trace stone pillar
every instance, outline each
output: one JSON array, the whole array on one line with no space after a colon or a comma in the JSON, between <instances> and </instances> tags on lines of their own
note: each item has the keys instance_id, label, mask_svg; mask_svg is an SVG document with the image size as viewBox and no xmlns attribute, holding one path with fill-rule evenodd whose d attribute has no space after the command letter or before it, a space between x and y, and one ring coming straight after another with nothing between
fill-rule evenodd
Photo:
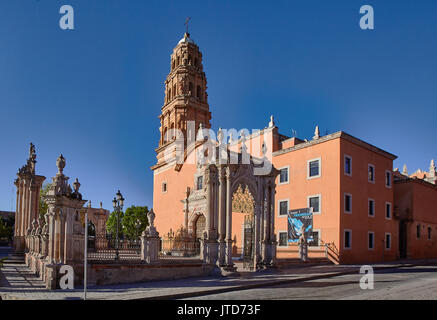
<instances>
[{"instance_id":1,"label":"stone pillar","mask_svg":"<svg viewBox=\"0 0 437 320\"><path fill-rule=\"evenodd\" d=\"M143 232L142 236L141 237L141 260L145 261L147 263L153 263L158 261L159 259L158 252L159 254L160 239L158 235L148 235Z\"/></svg>"},{"instance_id":2,"label":"stone pillar","mask_svg":"<svg viewBox=\"0 0 437 320\"><path fill-rule=\"evenodd\" d=\"M230 271L234 271L235 269L234 264L232 260L232 222L232 199L231 182L231 178L230 169L228 166L226 169L226 265L225 270Z\"/></svg>"},{"instance_id":3,"label":"stone pillar","mask_svg":"<svg viewBox=\"0 0 437 320\"><path fill-rule=\"evenodd\" d=\"M258 202L256 202L254 207L255 223L255 259L254 264L256 268L259 265L260 261L261 252L260 248L261 240L261 224L260 226L261 219L262 205Z\"/></svg>"},{"instance_id":4,"label":"stone pillar","mask_svg":"<svg viewBox=\"0 0 437 320\"><path fill-rule=\"evenodd\" d=\"M211 186L210 171L208 168L205 172L205 179L206 199L206 208L205 217L206 219L205 228L207 232L207 236L209 239L209 235L211 230L211 216L213 212L212 213L211 206Z\"/></svg>"},{"instance_id":5,"label":"stone pillar","mask_svg":"<svg viewBox=\"0 0 437 320\"><path fill-rule=\"evenodd\" d=\"M225 168L221 167L219 170L219 200L218 209L219 213L218 222L219 244L219 266L224 266L226 262L226 241L225 243L226 235L226 205L227 201L226 196L227 196L226 189Z\"/></svg>"},{"instance_id":6,"label":"stone pillar","mask_svg":"<svg viewBox=\"0 0 437 320\"><path fill-rule=\"evenodd\" d=\"M23 192L22 207L21 211L22 223L22 230L24 236L27 232L28 227L28 223L27 218L28 220L27 213L27 185L26 180L23 179L22 184Z\"/></svg>"},{"instance_id":7,"label":"stone pillar","mask_svg":"<svg viewBox=\"0 0 437 320\"><path fill-rule=\"evenodd\" d=\"M49 209L47 213L48 217L49 224L48 227L48 248L47 253L48 251L47 259L46 259L49 264L50 262L50 264L54 262L55 254L55 214L53 211L53 209Z\"/></svg>"},{"instance_id":8,"label":"stone pillar","mask_svg":"<svg viewBox=\"0 0 437 320\"><path fill-rule=\"evenodd\" d=\"M64 264L65 262L65 253L66 239L65 234L66 220L67 212L60 210L59 215L59 257L58 259L59 263Z\"/></svg>"}]
</instances>

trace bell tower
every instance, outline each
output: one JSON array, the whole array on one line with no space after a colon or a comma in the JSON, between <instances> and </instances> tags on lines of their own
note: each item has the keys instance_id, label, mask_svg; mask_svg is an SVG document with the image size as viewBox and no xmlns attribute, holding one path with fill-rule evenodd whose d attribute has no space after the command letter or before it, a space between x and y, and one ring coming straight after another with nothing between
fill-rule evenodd
<instances>
[{"instance_id":1,"label":"bell tower","mask_svg":"<svg viewBox=\"0 0 437 320\"><path fill-rule=\"evenodd\" d=\"M158 165L162 162L164 151L168 149L175 140L176 132L182 132L184 136L184 147L187 148L187 141L194 141L196 136L188 136L195 134L198 130L201 124L203 128L210 128L211 111L209 111L206 76L203 70L203 65L202 54L194 41L190 38L190 34L186 32L171 54L170 71L165 81L165 96L164 101L159 118L161 123L159 145L156 150L157 154ZM194 128L188 128L188 121L194 122Z\"/></svg>"}]
</instances>

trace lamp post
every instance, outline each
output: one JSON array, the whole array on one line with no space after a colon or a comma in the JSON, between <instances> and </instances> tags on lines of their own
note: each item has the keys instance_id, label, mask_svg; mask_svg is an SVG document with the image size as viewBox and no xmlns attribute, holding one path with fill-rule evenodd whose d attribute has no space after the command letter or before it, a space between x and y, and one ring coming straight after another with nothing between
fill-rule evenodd
<instances>
[{"instance_id":1,"label":"lamp post","mask_svg":"<svg viewBox=\"0 0 437 320\"><path fill-rule=\"evenodd\" d=\"M120 221L119 223L120 217L120 212L122 211L124 202L125 199L123 197L119 189L118 191L112 202L113 204L114 211L116 212L117 218L116 240L116 255L115 260L119 260L119 227Z\"/></svg>"}]
</instances>

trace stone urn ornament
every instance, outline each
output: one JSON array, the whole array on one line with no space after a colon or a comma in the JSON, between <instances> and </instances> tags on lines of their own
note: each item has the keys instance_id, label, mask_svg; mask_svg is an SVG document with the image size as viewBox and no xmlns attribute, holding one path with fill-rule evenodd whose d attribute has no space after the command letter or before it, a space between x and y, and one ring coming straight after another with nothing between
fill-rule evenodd
<instances>
[{"instance_id":1,"label":"stone urn ornament","mask_svg":"<svg viewBox=\"0 0 437 320\"><path fill-rule=\"evenodd\" d=\"M58 157L58 158L56 162L56 164L58 168L58 174L61 175L63 174L63 170L65 167L66 163L65 159L62 154Z\"/></svg>"}]
</instances>

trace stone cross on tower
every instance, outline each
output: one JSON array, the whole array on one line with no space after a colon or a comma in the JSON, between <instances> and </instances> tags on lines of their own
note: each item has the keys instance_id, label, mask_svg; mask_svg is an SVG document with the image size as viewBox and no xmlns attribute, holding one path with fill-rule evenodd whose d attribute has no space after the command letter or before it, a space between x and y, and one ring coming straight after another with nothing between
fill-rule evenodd
<instances>
[{"instance_id":1,"label":"stone cross on tower","mask_svg":"<svg viewBox=\"0 0 437 320\"><path fill-rule=\"evenodd\" d=\"M189 23L189 22L191 19L192 18L188 17L187 18L184 24L185 24L186 28L186 34L189 35L188 29Z\"/></svg>"}]
</instances>

